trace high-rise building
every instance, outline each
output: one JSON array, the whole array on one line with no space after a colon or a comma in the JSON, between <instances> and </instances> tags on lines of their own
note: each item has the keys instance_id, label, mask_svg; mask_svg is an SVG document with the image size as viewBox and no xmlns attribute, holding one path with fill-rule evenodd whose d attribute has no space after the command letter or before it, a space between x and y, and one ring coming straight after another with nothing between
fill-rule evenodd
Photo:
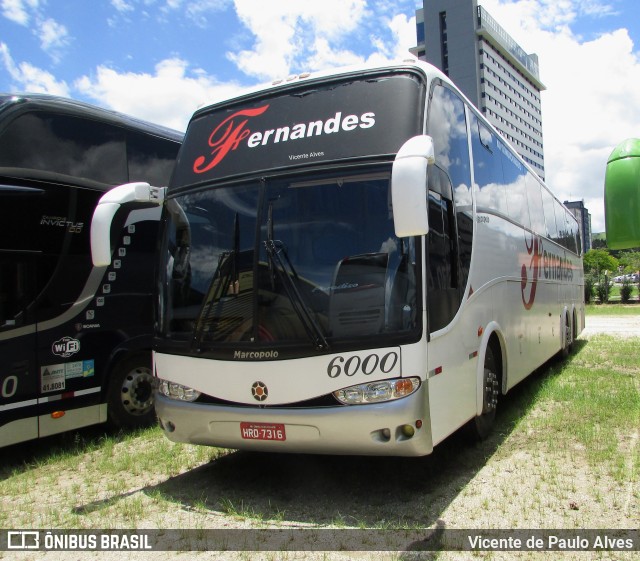
<instances>
[{"instance_id":1,"label":"high-rise building","mask_svg":"<svg viewBox=\"0 0 640 561\"><path fill-rule=\"evenodd\" d=\"M591 216L588 210L584 205L584 201L565 201L564 204L575 217L577 220L581 230L582 248L583 253L585 253L591 249L592 245Z\"/></svg>"},{"instance_id":2,"label":"high-rise building","mask_svg":"<svg viewBox=\"0 0 640 561\"><path fill-rule=\"evenodd\" d=\"M416 12L418 46L410 50L413 54L439 68L450 77L468 98L512 145L544 180L544 159L540 92L546 88L540 80L537 55L526 53L516 42L476 0L423 0L423 9Z\"/></svg>"}]
</instances>

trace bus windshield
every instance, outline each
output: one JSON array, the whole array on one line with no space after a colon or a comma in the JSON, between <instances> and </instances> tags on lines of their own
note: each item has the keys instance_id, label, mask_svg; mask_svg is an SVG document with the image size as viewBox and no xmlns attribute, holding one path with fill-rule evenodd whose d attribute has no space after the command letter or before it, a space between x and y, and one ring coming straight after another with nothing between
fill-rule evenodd
<instances>
[{"instance_id":1,"label":"bus windshield","mask_svg":"<svg viewBox=\"0 0 640 561\"><path fill-rule=\"evenodd\" d=\"M178 345L182 351L245 359L259 356L258 348L278 349L278 359L288 352L298 356L352 344L362 347L363 341L394 336L405 339L419 336L420 322L415 240L394 236L390 192L390 169L378 167L365 171L257 180L171 198L165 209L167 224L165 231L160 335L166 345Z\"/></svg>"}]
</instances>

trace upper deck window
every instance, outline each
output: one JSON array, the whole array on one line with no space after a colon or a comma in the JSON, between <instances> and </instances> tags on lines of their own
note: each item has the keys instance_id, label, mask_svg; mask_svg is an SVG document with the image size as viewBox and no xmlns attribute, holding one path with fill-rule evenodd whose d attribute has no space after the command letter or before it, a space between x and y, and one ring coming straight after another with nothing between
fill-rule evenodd
<instances>
[{"instance_id":1,"label":"upper deck window","mask_svg":"<svg viewBox=\"0 0 640 561\"><path fill-rule=\"evenodd\" d=\"M0 152L0 166L32 169L62 174L114 185L128 182L128 175L125 136L124 130L94 121L75 117L44 112L31 112L20 116L10 123L0 134L0 142L4 148Z\"/></svg>"},{"instance_id":2,"label":"upper deck window","mask_svg":"<svg viewBox=\"0 0 640 561\"><path fill-rule=\"evenodd\" d=\"M213 107L198 113L190 123L171 188L178 188L233 176L339 160L394 155L407 139L421 133L424 90L421 80L414 73L368 76L340 82L308 83L302 88L274 92L245 102Z\"/></svg>"}]
</instances>

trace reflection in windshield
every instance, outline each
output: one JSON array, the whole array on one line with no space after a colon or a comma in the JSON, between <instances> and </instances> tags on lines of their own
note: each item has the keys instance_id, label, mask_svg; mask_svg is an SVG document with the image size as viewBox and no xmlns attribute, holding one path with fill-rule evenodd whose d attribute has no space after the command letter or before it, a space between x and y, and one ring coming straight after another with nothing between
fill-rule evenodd
<instances>
[{"instance_id":1,"label":"reflection in windshield","mask_svg":"<svg viewBox=\"0 0 640 561\"><path fill-rule=\"evenodd\" d=\"M325 350L335 341L355 338L406 334L418 328L415 249L413 240L396 238L394 234L388 172L344 177L333 176L306 182L302 179L265 181L201 191L171 199L166 208L169 226L166 230L163 293L161 308L161 335L199 352L211 351L229 344L254 346L261 343L273 347L280 343Z\"/></svg>"}]
</instances>

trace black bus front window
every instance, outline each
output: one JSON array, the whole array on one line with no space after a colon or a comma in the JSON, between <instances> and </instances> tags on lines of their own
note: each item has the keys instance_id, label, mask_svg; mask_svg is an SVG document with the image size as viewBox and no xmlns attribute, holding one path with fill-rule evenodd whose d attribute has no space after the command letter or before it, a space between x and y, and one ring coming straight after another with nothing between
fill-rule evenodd
<instances>
[{"instance_id":1,"label":"black bus front window","mask_svg":"<svg viewBox=\"0 0 640 561\"><path fill-rule=\"evenodd\" d=\"M336 341L409 332L415 329L417 320L416 265L414 241L395 238L389 192L389 173L383 172L308 180L272 180L245 187L227 187L176 198L173 204L181 207L183 219L173 212L167 247L170 263L165 294L165 312L170 320L165 322L165 336L190 342L193 350L210 350L222 343L294 343L322 350Z\"/></svg>"}]
</instances>

